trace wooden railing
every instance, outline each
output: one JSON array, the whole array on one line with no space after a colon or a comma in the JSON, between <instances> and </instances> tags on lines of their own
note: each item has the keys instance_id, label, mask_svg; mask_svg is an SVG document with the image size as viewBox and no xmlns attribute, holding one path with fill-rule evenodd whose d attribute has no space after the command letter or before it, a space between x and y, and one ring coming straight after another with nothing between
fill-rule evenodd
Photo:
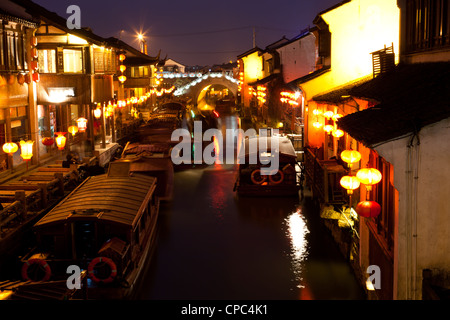
<instances>
[{"instance_id":1,"label":"wooden railing","mask_svg":"<svg viewBox=\"0 0 450 320\"><path fill-rule=\"evenodd\" d=\"M341 188L337 187L339 184L338 182L345 172L345 169L334 160L319 160L312 152L309 148L305 148L305 169L306 183L310 186L313 196L319 199L321 202L329 204L339 203L343 203L342 192Z\"/></svg>"}]
</instances>

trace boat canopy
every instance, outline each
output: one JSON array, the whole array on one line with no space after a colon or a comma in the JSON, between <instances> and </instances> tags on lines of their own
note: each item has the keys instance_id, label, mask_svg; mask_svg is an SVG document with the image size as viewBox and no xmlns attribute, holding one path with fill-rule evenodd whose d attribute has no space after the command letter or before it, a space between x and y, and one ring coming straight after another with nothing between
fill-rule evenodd
<instances>
[{"instance_id":1,"label":"boat canopy","mask_svg":"<svg viewBox=\"0 0 450 320\"><path fill-rule=\"evenodd\" d=\"M289 157L296 158L295 150L292 144L291 140L286 137L280 136L271 136L267 137L263 136L256 136L252 137L249 137L243 140L239 154L239 158L241 159L245 156L246 157L253 154L263 152L273 152L276 150L272 150L272 145L276 144L275 140L279 141L278 142L278 150L280 155Z\"/></svg>"},{"instance_id":2,"label":"boat canopy","mask_svg":"<svg viewBox=\"0 0 450 320\"><path fill-rule=\"evenodd\" d=\"M36 228L46 227L54 224L64 223L68 220L85 219L95 219L102 221L124 225L133 229L139 219L154 191L156 186L156 178L137 174L126 175L112 174L106 174L90 177L56 206L33 226Z\"/></svg>"}]
</instances>

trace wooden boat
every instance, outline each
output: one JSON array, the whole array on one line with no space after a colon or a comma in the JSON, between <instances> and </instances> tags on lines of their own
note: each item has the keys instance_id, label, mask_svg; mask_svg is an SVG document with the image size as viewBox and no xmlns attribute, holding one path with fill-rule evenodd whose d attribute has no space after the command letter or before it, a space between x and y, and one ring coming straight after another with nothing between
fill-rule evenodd
<instances>
[{"instance_id":1,"label":"wooden boat","mask_svg":"<svg viewBox=\"0 0 450 320\"><path fill-rule=\"evenodd\" d=\"M174 167L171 158L171 145L164 143L145 144L139 143L128 143L124 149L121 158L115 161L122 162L130 162L130 172L155 177L157 178L157 186L155 192L160 201L168 201L172 199L174 182Z\"/></svg>"},{"instance_id":2,"label":"wooden boat","mask_svg":"<svg viewBox=\"0 0 450 320\"><path fill-rule=\"evenodd\" d=\"M88 299L125 299L131 296L137 284L145 263L151 255L156 239L156 228L159 209L159 201L155 193L157 178L129 172L129 163L116 163L112 162L107 174L89 177L34 225L38 247L23 258L22 275L26 281L47 281L52 282L68 278L67 269L71 264L88 271L88 278L81 291L86 292Z\"/></svg>"},{"instance_id":3,"label":"wooden boat","mask_svg":"<svg viewBox=\"0 0 450 320\"><path fill-rule=\"evenodd\" d=\"M264 137L257 136L244 138L239 155L239 166L234 190L241 196L297 196L300 189L300 185L297 176L296 168L297 166L297 157L291 141L287 137L277 136ZM263 152L272 157L274 152L279 152L279 164L273 175L263 175L261 172L262 167L270 167L261 163L260 158ZM277 139L278 144L278 148L273 150L271 146L275 146L273 139ZM248 148L254 143L259 148ZM253 158L257 159L256 163L250 164L256 161L249 161Z\"/></svg>"}]
</instances>

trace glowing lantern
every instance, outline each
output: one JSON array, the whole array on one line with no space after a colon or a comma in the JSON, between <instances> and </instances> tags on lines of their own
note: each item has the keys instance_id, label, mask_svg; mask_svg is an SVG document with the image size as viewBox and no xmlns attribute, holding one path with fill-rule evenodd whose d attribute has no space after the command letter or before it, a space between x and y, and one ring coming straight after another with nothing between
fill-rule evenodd
<instances>
[{"instance_id":1,"label":"glowing lantern","mask_svg":"<svg viewBox=\"0 0 450 320\"><path fill-rule=\"evenodd\" d=\"M32 80L35 82L39 82L40 80L40 76L38 72L33 72L32 75Z\"/></svg>"},{"instance_id":2,"label":"glowing lantern","mask_svg":"<svg viewBox=\"0 0 450 320\"><path fill-rule=\"evenodd\" d=\"M313 123L313 127L314 127L318 129L322 127L322 123L321 123L317 121Z\"/></svg>"},{"instance_id":3,"label":"glowing lantern","mask_svg":"<svg viewBox=\"0 0 450 320\"><path fill-rule=\"evenodd\" d=\"M110 117L113 113L113 109L114 110L112 105L109 104L107 108L106 109L105 115L106 117Z\"/></svg>"},{"instance_id":4,"label":"glowing lantern","mask_svg":"<svg viewBox=\"0 0 450 320\"><path fill-rule=\"evenodd\" d=\"M36 47L38 43L38 40L36 36L32 36L30 39L31 46L32 46Z\"/></svg>"},{"instance_id":5,"label":"glowing lantern","mask_svg":"<svg viewBox=\"0 0 450 320\"><path fill-rule=\"evenodd\" d=\"M32 48L31 50L31 54L32 58L36 58L37 60L38 56L38 53L37 48Z\"/></svg>"},{"instance_id":6,"label":"glowing lantern","mask_svg":"<svg viewBox=\"0 0 450 320\"><path fill-rule=\"evenodd\" d=\"M122 73L126 70L126 66L124 65L120 65L119 69Z\"/></svg>"},{"instance_id":7,"label":"glowing lantern","mask_svg":"<svg viewBox=\"0 0 450 320\"><path fill-rule=\"evenodd\" d=\"M50 137L44 137L42 140L42 144L46 146L52 146L54 143L54 139Z\"/></svg>"},{"instance_id":8,"label":"glowing lantern","mask_svg":"<svg viewBox=\"0 0 450 320\"><path fill-rule=\"evenodd\" d=\"M381 210L381 207L377 202L373 201L361 201L363 202L359 202L355 209L358 215L362 216L367 218L376 217L380 214Z\"/></svg>"},{"instance_id":9,"label":"glowing lantern","mask_svg":"<svg viewBox=\"0 0 450 320\"><path fill-rule=\"evenodd\" d=\"M328 133L328 134L332 132L334 128L332 125L325 125L324 127L324 131Z\"/></svg>"},{"instance_id":10,"label":"glowing lantern","mask_svg":"<svg viewBox=\"0 0 450 320\"><path fill-rule=\"evenodd\" d=\"M33 70L37 70L38 68L38 61L36 60L32 60L30 63L30 68Z\"/></svg>"},{"instance_id":11,"label":"glowing lantern","mask_svg":"<svg viewBox=\"0 0 450 320\"><path fill-rule=\"evenodd\" d=\"M58 133L54 133L58 136L54 139L56 140L56 144L59 150L64 150L66 142L65 132L56 132Z\"/></svg>"},{"instance_id":12,"label":"glowing lantern","mask_svg":"<svg viewBox=\"0 0 450 320\"><path fill-rule=\"evenodd\" d=\"M69 126L68 128L68 132L72 134L73 135L75 135L78 131L78 127L76 126Z\"/></svg>"},{"instance_id":13,"label":"glowing lantern","mask_svg":"<svg viewBox=\"0 0 450 320\"><path fill-rule=\"evenodd\" d=\"M332 111L328 111L324 113L323 116L327 118L328 120L331 119L334 114Z\"/></svg>"},{"instance_id":14,"label":"glowing lantern","mask_svg":"<svg viewBox=\"0 0 450 320\"><path fill-rule=\"evenodd\" d=\"M87 119L81 117L77 120L78 130L80 132L85 132L85 131L87 127Z\"/></svg>"},{"instance_id":15,"label":"glowing lantern","mask_svg":"<svg viewBox=\"0 0 450 320\"><path fill-rule=\"evenodd\" d=\"M13 142L8 142L10 143L5 143L2 147L3 151L8 154L12 155L13 154L18 150L18 146L17 144Z\"/></svg>"},{"instance_id":16,"label":"glowing lantern","mask_svg":"<svg viewBox=\"0 0 450 320\"><path fill-rule=\"evenodd\" d=\"M351 167L353 163L357 163L361 159L361 155L358 151L352 150L344 150L341 154L341 159L348 164L349 167Z\"/></svg>"},{"instance_id":17,"label":"glowing lantern","mask_svg":"<svg viewBox=\"0 0 450 320\"><path fill-rule=\"evenodd\" d=\"M340 118L344 116L341 114L333 114L332 119L332 120L336 121Z\"/></svg>"},{"instance_id":18,"label":"glowing lantern","mask_svg":"<svg viewBox=\"0 0 450 320\"><path fill-rule=\"evenodd\" d=\"M377 169L373 168L365 168L361 169L357 172L356 176L361 183L365 185L366 185L366 188L369 192L372 188L372 186L380 182L382 178L382 174Z\"/></svg>"},{"instance_id":19,"label":"glowing lantern","mask_svg":"<svg viewBox=\"0 0 450 320\"><path fill-rule=\"evenodd\" d=\"M124 82L125 82L127 78L125 77L127 76L122 75L118 77L118 80L123 83Z\"/></svg>"},{"instance_id":20,"label":"glowing lantern","mask_svg":"<svg viewBox=\"0 0 450 320\"><path fill-rule=\"evenodd\" d=\"M119 60L122 61L123 61L127 58L126 57L124 54L120 54L119 56Z\"/></svg>"},{"instance_id":21,"label":"glowing lantern","mask_svg":"<svg viewBox=\"0 0 450 320\"><path fill-rule=\"evenodd\" d=\"M30 141L25 141L21 140L20 142L21 152L21 157L26 161L30 160L32 158L33 154L33 147L34 141L28 140Z\"/></svg>"},{"instance_id":22,"label":"glowing lantern","mask_svg":"<svg viewBox=\"0 0 450 320\"><path fill-rule=\"evenodd\" d=\"M321 113L321 110L317 109L314 109L313 112L313 114L317 116L321 115L322 111Z\"/></svg>"},{"instance_id":23,"label":"glowing lantern","mask_svg":"<svg viewBox=\"0 0 450 320\"><path fill-rule=\"evenodd\" d=\"M101 110L100 108L96 108L94 111L94 117L98 119L101 117Z\"/></svg>"},{"instance_id":24,"label":"glowing lantern","mask_svg":"<svg viewBox=\"0 0 450 320\"><path fill-rule=\"evenodd\" d=\"M342 130L338 129L332 131L332 135L336 138L339 138L343 136L344 134L344 132Z\"/></svg>"},{"instance_id":25,"label":"glowing lantern","mask_svg":"<svg viewBox=\"0 0 450 320\"><path fill-rule=\"evenodd\" d=\"M359 188L360 184L360 181L354 176L343 176L340 181L341 186L346 189L348 194L352 194L355 189Z\"/></svg>"}]
</instances>

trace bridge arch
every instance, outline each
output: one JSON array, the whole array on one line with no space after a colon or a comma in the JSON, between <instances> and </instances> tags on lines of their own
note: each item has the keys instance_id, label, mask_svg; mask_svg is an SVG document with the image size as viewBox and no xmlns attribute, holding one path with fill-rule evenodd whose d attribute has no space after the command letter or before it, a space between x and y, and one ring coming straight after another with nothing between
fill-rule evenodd
<instances>
[{"instance_id":1,"label":"bridge arch","mask_svg":"<svg viewBox=\"0 0 450 320\"><path fill-rule=\"evenodd\" d=\"M238 80L235 79L225 74L221 73L217 73L215 74L211 73L209 74L205 74L201 77L199 77L183 86L176 89L173 95L179 96L183 95L191 98L194 104L198 104L199 97L202 98L202 92L209 87L216 85L222 86L228 89L233 95L237 103L238 87Z\"/></svg>"}]
</instances>

